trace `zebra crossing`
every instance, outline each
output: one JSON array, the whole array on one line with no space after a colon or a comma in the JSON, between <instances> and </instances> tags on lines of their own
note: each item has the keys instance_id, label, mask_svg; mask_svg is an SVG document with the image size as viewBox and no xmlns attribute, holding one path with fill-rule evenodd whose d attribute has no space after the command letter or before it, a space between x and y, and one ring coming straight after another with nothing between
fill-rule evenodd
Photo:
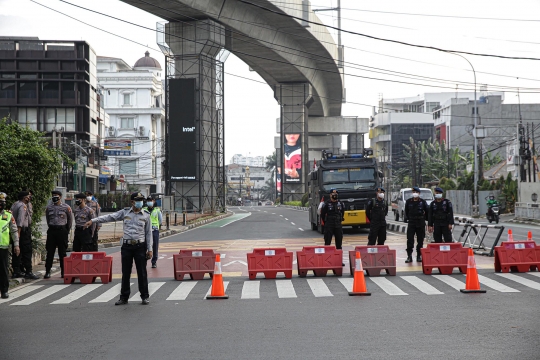
<instances>
[{"instance_id":1,"label":"zebra crossing","mask_svg":"<svg viewBox=\"0 0 540 360\"><path fill-rule=\"evenodd\" d=\"M281 299L346 297L352 287L353 277L337 277L307 278L279 279L272 280L266 279L246 280L234 278L224 282L225 289L231 300ZM11 306L27 306L39 304L54 305L85 304L104 304L111 303L119 297L121 283L99 284L59 284L47 285L40 283L24 287L10 293L9 299L0 299L0 312L4 304ZM375 296L438 296L456 294L465 287L465 276L461 274L451 275L413 275L389 277L366 277L367 288ZM178 282L169 279L168 281L154 281L149 283L150 296L164 302L198 300L204 299L211 292L211 280ZM509 294L540 291L540 272L515 274L495 273L479 275L480 284L491 293ZM131 301L140 301L140 295L131 282L132 288Z\"/></svg>"}]
</instances>

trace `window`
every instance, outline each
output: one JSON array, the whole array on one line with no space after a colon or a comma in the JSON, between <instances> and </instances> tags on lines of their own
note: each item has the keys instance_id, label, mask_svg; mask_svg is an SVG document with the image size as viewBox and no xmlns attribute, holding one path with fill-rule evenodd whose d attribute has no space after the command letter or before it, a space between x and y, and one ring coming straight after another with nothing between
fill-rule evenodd
<instances>
[{"instance_id":1,"label":"window","mask_svg":"<svg viewBox=\"0 0 540 360\"><path fill-rule=\"evenodd\" d=\"M5 99L9 98L14 99L15 97L15 86L16 86L14 82L0 82L0 99Z\"/></svg>"},{"instance_id":2,"label":"window","mask_svg":"<svg viewBox=\"0 0 540 360\"><path fill-rule=\"evenodd\" d=\"M123 94L123 105L131 105L131 94Z\"/></svg>"},{"instance_id":3,"label":"window","mask_svg":"<svg viewBox=\"0 0 540 360\"><path fill-rule=\"evenodd\" d=\"M30 128L34 130L37 130L37 108L19 108L18 117L18 122L22 125L26 125Z\"/></svg>"},{"instance_id":4,"label":"window","mask_svg":"<svg viewBox=\"0 0 540 360\"><path fill-rule=\"evenodd\" d=\"M120 174L133 175L134 175L138 172L136 170L137 166L136 159L130 160L132 159L119 159L119 170Z\"/></svg>"},{"instance_id":5,"label":"window","mask_svg":"<svg viewBox=\"0 0 540 360\"><path fill-rule=\"evenodd\" d=\"M66 111L66 122L65 131L75 131L75 109L73 108L67 108Z\"/></svg>"},{"instance_id":6,"label":"window","mask_svg":"<svg viewBox=\"0 0 540 360\"><path fill-rule=\"evenodd\" d=\"M47 132L51 132L55 128L56 122L56 109L52 108L47 108L46 110L45 129Z\"/></svg>"},{"instance_id":7,"label":"window","mask_svg":"<svg viewBox=\"0 0 540 360\"><path fill-rule=\"evenodd\" d=\"M40 83L41 87L41 90L40 95L41 99L58 99L59 97L59 83L57 82L42 82Z\"/></svg>"},{"instance_id":8,"label":"window","mask_svg":"<svg viewBox=\"0 0 540 360\"><path fill-rule=\"evenodd\" d=\"M475 109L476 109L476 113L478 113L478 107L475 108L474 106L472 109L472 115L476 114L475 113Z\"/></svg>"},{"instance_id":9,"label":"window","mask_svg":"<svg viewBox=\"0 0 540 360\"><path fill-rule=\"evenodd\" d=\"M134 118L122 118L121 121L121 129L133 129L134 127Z\"/></svg>"},{"instance_id":10,"label":"window","mask_svg":"<svg viewBox=\"0 0 540 360\"><path fill-rule=\"evenodd\" d=\"M75 108L48 108L43 110L45 118L45 123L44 130L51 133L54 129L59 130L64 127L64 131L75 131Z\"/></svg>"},{"instance_id":11,"label":"window","mask_svg":"<svg viewBox=\"0 0 540 360\"><path fill-rule=\"evenodd\" d=\"M37 98L36 89L36 84L37 83L33 82L28 83L20 82L19 85L19 97L22 99L33 99Z\"/></svg>"}]
</instances>

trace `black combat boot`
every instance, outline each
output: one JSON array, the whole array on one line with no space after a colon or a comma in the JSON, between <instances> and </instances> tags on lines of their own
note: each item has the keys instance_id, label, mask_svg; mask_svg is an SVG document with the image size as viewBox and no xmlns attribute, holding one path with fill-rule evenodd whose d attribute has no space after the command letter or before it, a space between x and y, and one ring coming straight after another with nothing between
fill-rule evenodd
<instances>
[{"instance_id":1,"label":"black combat boot","mask_svg":"<svg viewBox=\"0 0 540 360\"><path fill-rule=\"evenodd\" d=\"M412 260L412 256L410 255L408 255L406 261L405 259L405 263L410 263L414 260Z\"/></svg>"},{"instance_id":2,"label":"black combat boot","mask_svg":"<svg viewBox=\"0 0 540 360\"><path fill-rule=\"evenodd\" d=\"M46 271L45 276L44 274L44 279L49 279L51 275L50 276L50 271Z\"/></svg>"},{"instance_id":3,"label":"black combat boot","mask_svg":"<svg viewBox=\"0 0 540 360\"><path fill-rule=\"evenodd\" d=\"M421 253L417 253L417 262L422 262L422 257Z\"/></svg>"}]
</instances>

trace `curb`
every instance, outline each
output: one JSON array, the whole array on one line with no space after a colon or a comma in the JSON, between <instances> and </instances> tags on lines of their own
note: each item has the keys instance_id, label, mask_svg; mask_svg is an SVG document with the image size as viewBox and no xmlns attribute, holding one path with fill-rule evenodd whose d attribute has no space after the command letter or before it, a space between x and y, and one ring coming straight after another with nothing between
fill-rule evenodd
<instances>
[{"instance_id":1,"label":"curb","mask_svg":"<svg viewBox=\"0 0 540 360\"><path fill-rule=\"evenodd\" d=\"M515 223L529 225L533 225L540 226L540 222L536 221L531 221L523 220L514 219L507 221L510 223Z\"/></svg>"},{"instance_id":2,"label":"curb","mask_svg":"<svg viewBox=\"0 0 540 360\"><path fill-rule=\"evenodd\" d=\"M393 231L395 232L406 233L407 231L407 227L406 223L405 225L391 223L387 223L386 226L387 230Z\"/></svg>"}]
</instances>

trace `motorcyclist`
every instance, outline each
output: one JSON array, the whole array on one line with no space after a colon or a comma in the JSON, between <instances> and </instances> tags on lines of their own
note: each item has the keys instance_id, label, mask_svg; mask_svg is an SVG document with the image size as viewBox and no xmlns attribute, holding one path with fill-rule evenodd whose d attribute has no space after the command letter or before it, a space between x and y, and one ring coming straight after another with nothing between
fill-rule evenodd
<instances>
[{"instance_id":1,"label":"motorcyclist","mask_svg":"<svg viewBox=\"0 0 540 360\"><path fill-rule=\"evenodd\" d=\"M496 200L494 195L493 194L489 194L487 202L488 212L486 215L491 215L492 211L492 207L497 204L497 200Z\"/></svg>"}]
</instances>

